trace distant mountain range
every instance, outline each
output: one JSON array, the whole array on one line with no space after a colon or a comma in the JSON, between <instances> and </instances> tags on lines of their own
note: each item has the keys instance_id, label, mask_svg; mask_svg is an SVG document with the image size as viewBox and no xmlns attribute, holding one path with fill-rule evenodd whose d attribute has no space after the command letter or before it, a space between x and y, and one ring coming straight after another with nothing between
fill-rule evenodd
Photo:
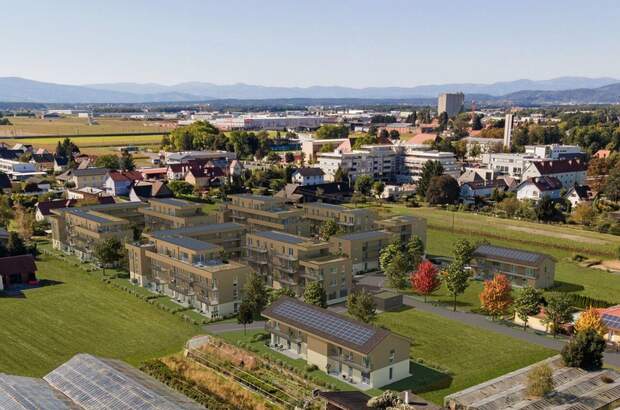
<instances>
[{"instance_id":1,"label":"distant mountain range","mask_svg":"<svg viewBox=\"0 0 620 410\"><path fill-rule=\"evenodd\" d=\"M409 100L436 98L440 93L462 91L468 97L477 101L493 101L526 104L609 103L620 102L620 80L612 78L562 77L543 81L521 80L485 84L463 83L409 87L378 87L356 88L333 86L291 87L274 87L243 84L219 85L203 82L187 82L169 86L153 83L124 83L94 84L78 86L40 82L16 77L2 77L0 81L0 102L78 103L116 103L181 102L204 101L227 99L248 100L283 99L348 99Z\"/></svg>"}]
</instances>

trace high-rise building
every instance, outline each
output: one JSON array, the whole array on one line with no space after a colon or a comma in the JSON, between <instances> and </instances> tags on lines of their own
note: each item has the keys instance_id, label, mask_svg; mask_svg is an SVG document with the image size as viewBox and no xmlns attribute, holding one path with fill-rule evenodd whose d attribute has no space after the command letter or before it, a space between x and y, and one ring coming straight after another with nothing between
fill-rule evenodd
<instances>
[{"instance_id":1,"label":"high-rise building","mask_svg":"<svg viewBox=\"0 0 620 410\"><path fill-rule=\"evenodd\" d=\"M449 117L455 116L464 109L464 94L461 92L458 93L447 93L441 94L438 98L438 115L446 111Z\"/></svg>"},{"instance_id":2,"label":"high-rise building","mask_svg":"<svg viewBox=\"0 0 620 410\"><path fill-rule=\"evenodd\" d=\"M505 119L504 134L504 138L503 143L505 147L510 147L512 143L512 133L514 118L513 114L506 114Z\"/></svg>"}]
</instances>

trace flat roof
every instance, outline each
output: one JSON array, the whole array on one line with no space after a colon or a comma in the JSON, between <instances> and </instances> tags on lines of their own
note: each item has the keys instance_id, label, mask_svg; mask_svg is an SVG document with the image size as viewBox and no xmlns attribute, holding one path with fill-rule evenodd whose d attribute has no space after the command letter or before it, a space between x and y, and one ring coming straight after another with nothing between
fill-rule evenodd
<instances>
[{"instance_id":1,"label":"flat roof","mask_svg":"<svg viewBox=\"0 0 620 410\"><path fill-rule=\"evenodd\" d=\"M329 209L342 212L347 212L364 214L372 212L368 209L362 208L350 208L342 205L332 204L321 202L312 202L304 204L304 207L308 206L309 207L315 207Z\"/></svg>"},{"instance_id":2,"label":"flat roof","mask_svg":"<svg viewBox=\"0 0 620 410\"><path fill-rule=\"evenodd\" d=\"M236 194L230 195L228 196L234 198L234 197L250 199L256 200L267 201L274 201L278 200L278 202L280 202L277 197L265 195L252 194L248 193L244 193L240 194Z\"/></svg>"},{"instance_id":3,"label":"flat roof","mask_svg":"<svg viewBox=\"0 0 620 410\"><path fill-rule=\"evenodd\" d=\"M158 202L166 204L172 206L177 207L198 206L198 207L202 206L202 204L181 199L175 198L151 198L150 197L149 202Z\"/></svg>"},{"instance_id":4,"label":"flat roof","mask_svg":"<svg viewBox=\"0 0 620 410\"><path fill-rule=\"evenodd\" d=\"M203 225L190 226L181 228L166 230L155 231L149 234L154 235L178 235L183 236L188 235L188 236L204 234L214 232L226 231L240 229L246 229L243 225L237 223L231 222L226 222L226 223ZM150 233L146 233L147 235Z\"/></svg>"},{"instance_id":5,"label":"flat roof","mask_svg":"<svg viewBox=\"0 0 620 410\"><path fill-rule=\"evenodd\" d=\"M387 232L379 230L373 231L360 232L342 235L336 235L335 238L346 240L370 240L388 238L392 235Z\"/></svg>"},{"instance_id":6,"label":"flat roof","mask_svg":"<svg viewBox=\"0 0 620 410\"><path fill-rule=\"evenodd\" d=\"M92 210L85 210L78 208L64 208L67 212L72 214L94 222L99 223L121 222L125 222L125 220L116 217Z\"/></svg>"},{"instance_id":7,"label":"flat roof","mask_svg":"<svg viewBox=\"0 0 620 410\"><path fill-rule=\"evenodd\" d=\"M391 333L387 329L372 326L326 309L305 303L294 298L282 296L263 311L262 315L266 317L286 324L322 338L364 354L368 354L384 339Z\"/></svg>"},{"instance_id":8,"label":"flat roof","mask_svg":"<svg viewBox=\"0 0 620 410\"><path fill-rule=\"evenodd\" d=\"M268 239L287 243L297 245L304 243L311 242L311 239L291 234L275 231L259 231L251 234L253 235Z\"/></svg>"},{"instance_id":9,"label":"flat roof","mask_svg":"<svg viewBox=\"0 0 620 410\"><path fill-rule=\"evenodd\" d=\"M190 237L178 235L163 235L156 233L153 236L158 240L160 240L172 244L185 248L197 251L210 250L220 248L219 246L208 242L195 239Z\"/></svg>"}]
</instances>

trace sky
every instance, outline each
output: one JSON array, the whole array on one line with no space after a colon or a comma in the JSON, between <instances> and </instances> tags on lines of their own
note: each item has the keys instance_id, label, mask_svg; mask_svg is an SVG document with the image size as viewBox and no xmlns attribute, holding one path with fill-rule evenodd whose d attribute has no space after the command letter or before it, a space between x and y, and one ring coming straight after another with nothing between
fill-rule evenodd
<instances>
[{"instance_id":1,"label":"sky","mask_svg":"<svg viewBox=\"0 0 620 410\"><path fill-rule=\"evenodd\" d=\"M128 82L172 84L189 81L201 81L222 84L242 83L275 86L332 85L354 87L383 86L409 86L463 82L488 83L526 78L538 80L570 75L620 78L620 2L616 0L518 0L421 1L415 0L262 0L174 1L146 0L80 0L28 1L0 0L1 19L0 24L0 77L17 76L42 81L70 84Z\"/></svg>"}]
</instances>

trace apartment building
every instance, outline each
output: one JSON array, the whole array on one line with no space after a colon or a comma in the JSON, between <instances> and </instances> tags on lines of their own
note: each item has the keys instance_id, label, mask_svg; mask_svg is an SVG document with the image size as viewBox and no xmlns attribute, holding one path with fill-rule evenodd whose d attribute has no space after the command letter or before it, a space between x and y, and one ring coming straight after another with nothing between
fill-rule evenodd
<instances>
[{"instance_id":1,"label":"apartment building","mask_svg":"<svg viewBox=\"0 0 620 410\"><path fill-rule=\"evenodd\" d=\"M8 175L11 180L20 181L25 180L31 177L36 176L44 176L47 174L43 171L38 170L35 164L27 162L22 162L12 159L0 158L0 171Z\"/></svg>"},{"instance_id":2,"label":"apartment building","mask_svg":"<svg viewBox=\"0 0 620 410\"><path fill-rule=\"evenodd\" d=\"M373 231L359 232L341 235L332 236L329 241L330 245L330 249L333 253L347 256L351 259L352 267L352 272L354 275L379 270L379 258L381 250L386 246L392 242L392 236L389 232L377 230Z\"/></svg>"},{"instance_id":3,"label":"apartment building","mask_svg":"<svg viewBox=\"0 0 620 410\"><path fill-rule=\"evenodd\" d=\"M381 145L363 145L360 150L342 151L337 151L317 154L318 167L324 171L326 180L332 181L336 172L339 168L346 172L349 178L353 181L359 176L364 175L368 175L377 180L389 181L394 179L399 167L399 156L395 146L390 144L383 144Z\"/></svg>"},{"instance_id":4,"label":"apartment building","mask_svg":"<svg viewBox=\"0 0 620 410\"><path fill-rule=\"evenodd\" d=\"M305 360L311 365L316 365L321 371L364 388L378 388L410 376L409 369L409 357L410 341L404 337L391 332L385 329L366 324L343 315L287 297L281 297L264 310L262 315L268 319L266 329L270 334L270 346L275 349L286 351L288 355Z\"/></svg>"},{"instance_id":5,"label":"apartment building","mask_svg":"<svg viewBox=\"0 0 620 410\"><path fill-rule=\"evenodd\" d=\"M242 289L251 269L246 265L223 258L225 250L223 246L182 235L175 231L160 231L145 235L146 243L127 243L130 277L132 281L155 292L168 296L183 305L194 308L212 319L237 313L242 297Z\"/></svg>"},{"instance_id":6,"label":"apartment building","mask_svg":"<svg viewBox=\"0 0 620 410\"><path fill-rule=\"evenodd\" d=\"M524 170L532 163L541 159L531 154L509 153L486 153L482 155L482 164L487 168L499 174L507 175L519 179L521 178Z\"/></svg>"},{"instance_id":7,"label":"apartment building","mask_svg":"<svg viewBox=\"0 0 620 410\"><path fill-rule=\"evenodd\" d=\"M457 163L454 153L450 152L442 152L434 150L420 150L414 147L405 146L402 161L402 167L397 178L401 182L407 183L412 182L416 182L421 178L423 169L426 163L430 161L436 161L441 163L445 174L449 175L457 179L461 172L461 165Z\"/></svg>"},{"instance_id":8,"label":"apartment building","mask_svg":"<svg viewBox=\"0 0 620 410\"><path fill-rule=\"evenodd\" d=\"M329 204L321 202L311 202L303 204L303 218L308 227L310 234L318 234L321 224L326 221L333 220L338 225L342 232L355 232L373 229L372 228L376 215L372 210L365 208L349 208L341 205Z\"/></svg>"},{"instance_id":9,"label":"apartment building","mask_svg":"<svg viewBox=\"0 0 620 410\"><path fill-rule=\"evenodd\" d=\"M93 253L95 245L108 238L115 237L122 242L133 239L133 230L131 224L128 220L87 208L62 208L53 210L50 219L53 248L75 255L82 261L90 261L94 259Z\"/></svg>"},{"instance_id":10,"label":"apartment building","mask_svg":"<svg viewBox=\"0 0 620 410\"><path fill-rule=\"evenodd\" d=\"M144 215L145 224L153 231L180 228L197 225L215 223L216 219L216 215L207 215L202 208L202 204L175 198L150 198L147 207L140 208L140 212Z\"/></svg>"},{"instance_id":11,"label":"apartment building","mask_svg":"<svg viewBox=\"0 0 620 410\"><path fill-rule=\"evenodd\" d=\"M222 247L223 255L228 259L239 260L243 254L243 250L245 247L245 240L246 228L242 225L235 223L229 222L227 223L221 223L190 226L169 230L164 230L155 232L158 236L165 235L177 235L211 243ZM148 239L152 237L153 233L143 233L143 236Z\"/></svg>"},{"instance_id":12,"label":"apartment building","mask_svg":"<svg viewBox=\"0 0 620 410\"><path fill-rule=\"evenodd\" d=\"M525 145L525 153L541 158L548 159L578 159L585 160L585 152L577 145L546 144L548 145Z\"/></svg>"},{"instance_id":13,"label":"apartment building","mask_svg":"<svg viewBox=\"0 0 620 410\"><path fill-rule=\"evenodd\" d=\"M427 222L424 218L408 215L398 215L385 219L375 221L376 228L389 232L392 236L392 240L399 240L403 242L409 242L413 236L418 236L426 246L427 228Z\"/></svg>"},{"instance_id":14,"label":"apartment building","mask_svg":"<svg viewBox=\"0 0 620 410\"><path fill-rule=\"evenodd\" d=\"M338 255L329 254L329 243L286 233L274 231L262 231L252 233L246 234L246 253L245 260L254 270L265 277L267 284L275 288L288 288L293 290L298 296L302 295L307 284L318 281L323 284L326 291L328 304L343 302L352 289L351 262L349 258Z\"/></svg>"},{"instance_id":15,"label":"apartment building","mask_svg":"<svg viewBox=\"0 0 620 410\"><path fill-rule=\"evenodd\" d=\"M106 168L87 168L83 169L71 169L57 178L72 184L77 189L87 187L103 188L108 171Z\"/></svg>"},{"instance_id":16,"label":"apartment building","mask_svg":"<svg viewBox=\"0 0 620 410\"><path fill-rule=\"evenodd\" d=\"M230 201L222 205L221 209L217 214L217 218L220 223L232 221L246 226L250 232L265 230L274 230L303 235L307 233L304 224L302 224L303 210L290 207L285 204L285 198L270 196L247 194L237 194L235 195L229 195Z\"/></svg>"},{"instance_id":17,"label":"apartment building","mask_svg":"<svg viewBox=\"0 0 620 410\"><path fill-rule=\"evenodd\" d=\"M473 269L475 277L486 280L491 279L497 274L505 274L514 286L531 286L537 288L547 288L553 286L554 282L555 266L555 259L546 254L501 247L490 245L481 245L474 251L471 267Z\"/></svg>"}]
</instances>

